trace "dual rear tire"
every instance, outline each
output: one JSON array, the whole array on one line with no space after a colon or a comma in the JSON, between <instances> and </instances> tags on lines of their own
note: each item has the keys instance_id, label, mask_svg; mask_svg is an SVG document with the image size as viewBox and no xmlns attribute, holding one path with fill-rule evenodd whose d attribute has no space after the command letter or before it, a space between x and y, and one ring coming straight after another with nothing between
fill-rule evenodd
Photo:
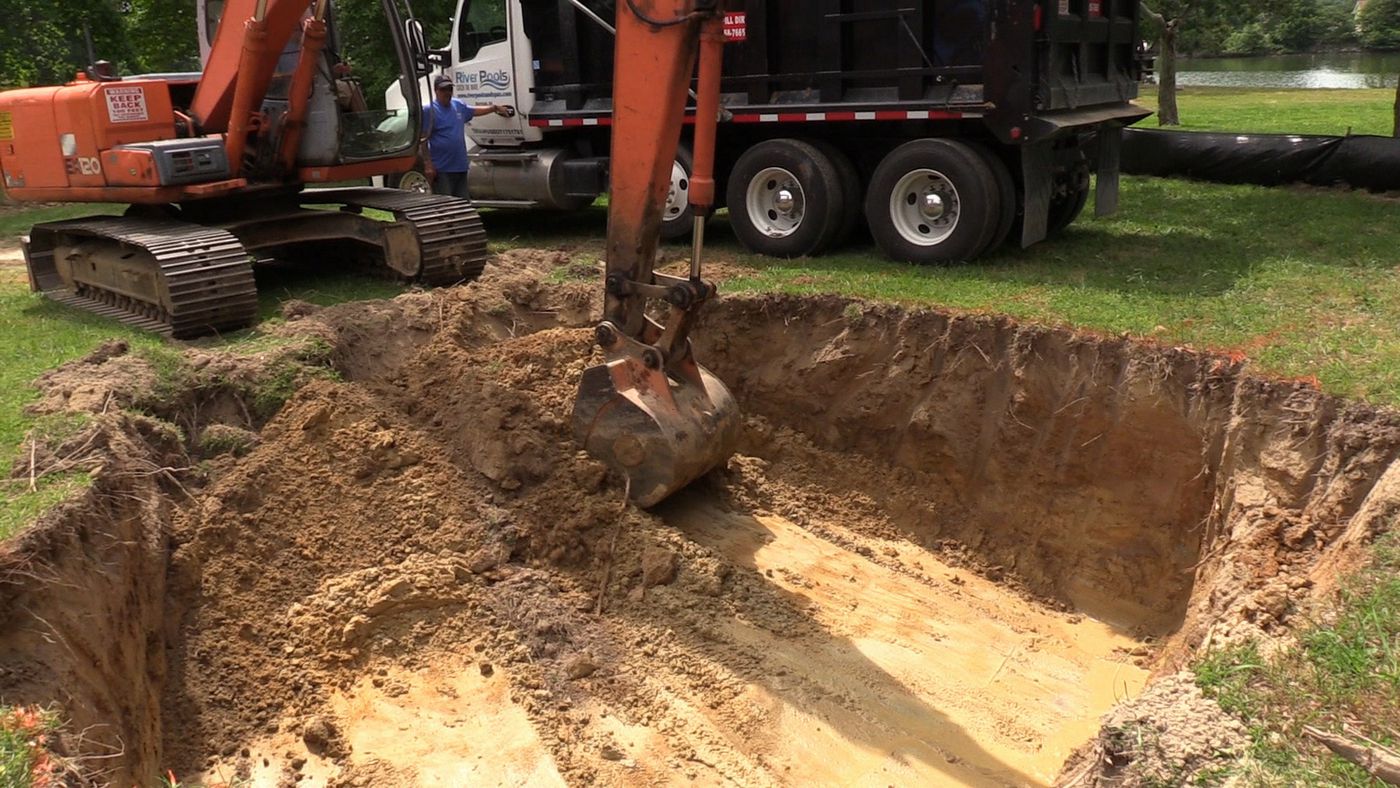
<instances>
[{"instance_id":1,"label":"dual rear tire","mask_svg":"<svg viewBox=\"0 0 1400 788\"><path fill-rule=\"evenodd\" d=\"M872 172L867 190L850 158L833 144L818 140L774 139L750 147L733 166L726 193L732 227L740 242L751 251L775 257L816 256L846 241L863 215L878 246L891 259L926 264L971 260L1006 243L1018 224L1019 196L1010 168L993 150L980 144L937 138L910 141L890 151Z\"/></svg>"},{"instance_id":2,"label":"dual rear tire","mask_svg":"<svg viewBox=\"0 0 1400 788\"><path fill-rule=\"evenodd\" d=\"M877 246L891 259L919 263L941 263L971 260L1005 238L1010 228L1005 216L1009 204L1014 221L1014 183L1008 196L1005 187L1011 175L999 176L1006 167L988 153L984 155L967 144L931 137L904 143L885 157L873 173L865 203L865 214Z\"/></svg>"},{"instance_id":3,"label":"dual rear tire","mask_svg":"<svg viewBox=\"0 0 1400 788\"><path fill-rule=\"evenodd\" d=\"M726 192L732 228L740 241L749 250L771 256L787 258L818 255L843 240L850 233L858 203L859 177L849 160L835 146L792 139L773 139L754 145L741 155L731 171Z\"/></svg>"}]
</instances>

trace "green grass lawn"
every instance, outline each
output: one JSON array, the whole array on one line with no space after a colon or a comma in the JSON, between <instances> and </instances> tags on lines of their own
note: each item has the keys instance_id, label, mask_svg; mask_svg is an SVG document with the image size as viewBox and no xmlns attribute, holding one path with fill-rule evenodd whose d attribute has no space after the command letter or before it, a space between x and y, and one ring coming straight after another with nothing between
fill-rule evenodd
<instances>
[{"instance_id":1,"label":"green grass lawn","mask_svg":"<svg viewBox=\"0 0 1400 788\"><path fill-rule=\"evenodd\" d=\"M1179 88L1178 105L1183 130L1342 135L1349 133L1390 136L1392 132L1394 91L1387 89L1327 90L1208 88ZM1157 106L1156 86L1143 86L1141 104L1155 110ZM1139 127L1156 128L1156 116L1140 122Z\"/></svg>"},{"instance_id":2,"label":"green grass lawn","mask_svg":"<svg viewBox=\"0 0 1400 788\"><path fill-rule=\"evenodd\" d=\"M45 204L35 207L30 207L19 203L7 202L0 193L0 250L17 245L19 237L25 234L31 226L37 223L67 219L97 214L111 214L120 212L121 206L105 204Z\"/></svg>"}]
</instances>

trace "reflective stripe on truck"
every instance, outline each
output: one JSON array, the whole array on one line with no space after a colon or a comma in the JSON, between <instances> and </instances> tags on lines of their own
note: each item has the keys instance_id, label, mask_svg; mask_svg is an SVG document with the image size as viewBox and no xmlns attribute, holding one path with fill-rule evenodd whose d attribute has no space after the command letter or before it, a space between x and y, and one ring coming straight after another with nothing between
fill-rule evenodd
<instances>
[{"instance_id":1,"label":"reflective stripe on truck","mask_svg":"<svg viewBox=\"0 0 1400 788\"><path fill-rule=\"evenodd\" d=\"M878 111L837 111L781 113L739 113L732 116L731 123L807 122L888 121L917 120L957 120L980 117L981 114L942 110L882 110ZM611 120L608 115L593 117L543 118L531 118L529 124L535 127L572 127L610 125ZM694 123L692 115L686 117L685 123Z\"/></svg>"}]
</instances>

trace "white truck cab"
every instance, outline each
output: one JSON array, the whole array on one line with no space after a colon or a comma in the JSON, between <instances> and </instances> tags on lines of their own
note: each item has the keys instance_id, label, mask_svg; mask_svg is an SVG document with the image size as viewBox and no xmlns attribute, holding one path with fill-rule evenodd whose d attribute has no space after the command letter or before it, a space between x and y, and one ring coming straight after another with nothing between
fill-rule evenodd
<instances>
[{"instance_id":1,"label":"white truck cab","mask_svg":"<svg viewBox=\"0 0 1400 788\"><path fill-rule=\"evenodd\" d=\"M473 201L481 207L574 210L590 205L606 188L606 157L581 155L575 146L550 144L546 137L547 122L535 121L535 73L540 66L526 30L521 0L462 0L455 18L450 46L438 51L443 73L453 80L455 97L471 105L496 104L511 106L517 111L511 116L479 116L467 128L470 167L469 188ZM386 180L387 185L426 190L430 185L419 171ZM396 84L386 91L387 106L403 107L403 98ZM688 174L682 169L677 176L688 188ZM433 95L426 79L422 95ZM593 23L612 29L600 19ZM671 231L679 235L686 227Z\"/></svg>"}]
</instances>

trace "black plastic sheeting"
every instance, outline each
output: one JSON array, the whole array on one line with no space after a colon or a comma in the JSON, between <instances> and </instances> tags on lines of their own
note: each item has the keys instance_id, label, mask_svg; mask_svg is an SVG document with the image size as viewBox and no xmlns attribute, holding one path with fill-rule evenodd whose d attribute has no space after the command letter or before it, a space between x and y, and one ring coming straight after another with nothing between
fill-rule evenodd
<instances>
[{"instance_id":1,"label":"black plastic sheeting","mask_svg":"<svg viewBox=\"0 0 1400 788\"><path fill-rule=\"evenodd\" d=\"M1346 137L1185 132L1127 128L1123 133L1122 171L1129 174L1188 178L1225 183L1271 186L1299 183L1321 186L1346 186L1374 191L1400 191L1400 139L1374 136L1350 136Z\"/></svg>"}]
</instances>

